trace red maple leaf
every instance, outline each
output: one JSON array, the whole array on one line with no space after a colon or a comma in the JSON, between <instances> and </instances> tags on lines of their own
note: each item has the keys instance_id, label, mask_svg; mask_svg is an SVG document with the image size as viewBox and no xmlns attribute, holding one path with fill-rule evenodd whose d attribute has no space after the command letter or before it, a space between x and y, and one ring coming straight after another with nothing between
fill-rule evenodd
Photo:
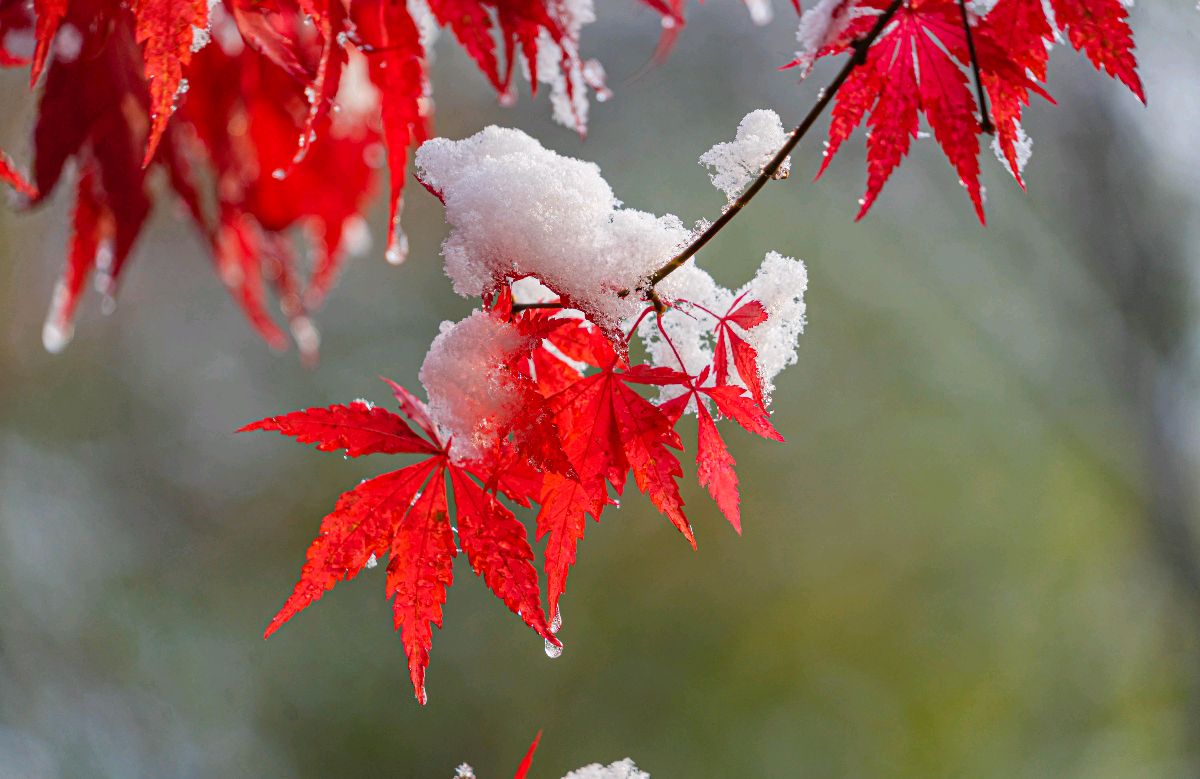
<instances>
[{"instance_id":1,"label":"red maple leaf","mask_svg":"<svg viewBox=\"0 0 1200 779\"><path fill-rule=\"evenodd\" d=\"M30 199L36 198L37 192L33 186L17 168L15 163L4 151L0 149L0 181L8 184L19 193Z\"/></svg>"},{"instance_id":2,"label":"red maple leaf","mask_svg":"<svg viewBox=\"0 0 1200 779\"><path fill-rule=\"evenodd\" d=\"M920 114L924 114L937 140L970 196L980 221L984 221L978 162L980 124L976 114L977 106L964 69L965 34L959 8L953 0L910 0L899 9L889 27L868 50L865 63L853 71L836 96L826 157L818 174L819 178L838 149L869 113L867 151L868 181L857 218L861 219L871 207L891 174L909 151L911 140L918 136ZM865 0L860 6L882 10L888 3L878 0ZM871 16L866 16L853 28L856 32ZM845 51L849 42L833 50Z\"/></svg>"},{"instance_id":3,"label":"red maple leaf","mask_svg":"<svg viewBox=\"0 0 1200 779\"><path fill-rule=\"evenodd\" d=\"M433 437L425 439L394 413L361 402L310 409L254 422L240 431L274 430L325 451L344 450L348 456L401 453L427 455L425 460L365 481L340 497L333 512L325 517L292 593L264 631L267 637L342 580L352 578L385 554L389 555L385 590L392 602L395 628L400 631L416 696L422 704L426 702L424 680L432 639L431 625L442 626L442 604L453 579L452 562L457 553L448 500L447 477L453 489L458 539L475 573L515 613L548 642L559 645L545 618L532 551L523 526L505 506L475 480L481 476L486 482L492 474L473 475L469 466L450 461L447 446ZM393 382L403 412L429 434L434 430L422 403Z\"/></svg>"},{"instance_id":4,"label":"red maple leaf","mask_svg":"<svg viewBox=\"0 0 1200 779\"><path fill-rule=\"evenodd\" d=\"M175 103L184 82L184 72L193 57L193 27L203 30L208 28L208 0L137 0L134 6L136 40L144 49L145 73L150 92L150 111L151 127L143 163L148 166L175 108Z\"/></svg>"},{"instance_id":5,"label":"red maple leaf","mask_svg":"<svg viewBox=\"0 0 1200 779\"><path fill-rule=\"evenodd\" d=\"M391 180L388 255L392 261L402 260L407 253L406 240L398 229L408 150L426 139L428 134L429 102L425 96L426 75L424 53L416 25L404 3L391 0L354 0L351 5L351 16L370 65L370 78L381 94L381 109Z\"/></svg>"},{"instance_id":6,"label":"red maple leaf","mask_svg":"<svg viewBox=\"0 0 1200 779\"><path fill-rule=\"evenodd\" d=\"M600 372L580 379L547 399L563 439L563 448L577 475L547 473L544 478L537 521L537 539L548 538L545 556L549 610L555 614L569 571L575 560L577 542L583 538L585 513L598 520L606 507L616 502L608 495L608 487L622 495L627 474L631 469L637 485L695 548L695 536L684 512L677 482L682 473L678 460L668 449L682 446L671 419L628 385L646 381L649 375L633 371L620 373L617 355L611 350Z\"/></svg>"},{"instance_id":7,"label":"red maple leaf","mask_svg":"<svg viewBox=\"0 0 1200 779\"><path fill-rule=\"evenodd\" d=\"M766 321L769 316L760 302L751 300L741 304L743 296L734 300L725 316L719 317L716 329L717 338L715 346L713 367L715 380L718 385L729 384L729 356L732 352L734 368L754 399L761 405L765 405L764 391L757 363L757 350L744 339L731 325L735 325L743 331L750 330Z\"/></svg>"},{"instance_id":8,"label":"red maple leaf","mask_svg":"<svg viewBox=\"0 0 1200 779\"><path fill-rule=\"evenodd\" d=\"M534 755L536 751L543 732L539 730L521 762L513 779L526 779L528 772L531 768Z\"/></svg>"},{"instance_id":9,"label":"red maple leaf","mask_svg":"<svg viewBox=\"0 0 1200 779\"><path fill-rule=\"evenodd\" d=\"M828 147L818 178L839 148L866 117L870 131L867 144L868 183L857 218L865 215L917 136L922 113L975 206L980 222L984 221L979 173L980 108L970 87L966 68L972 60L962 11L956 0L907 0L868 51L865 63L852 72L837 94L831 122ZM1042 0L1000 0L989 13L971 23L979 77L987 92L999 149L1022 188L1020 155L1017 148L1021 137L1020 118L1033 92L1053 102L1039 82L1045 82L1049 47L1056 37ZM1120 0L1049 0L1056 24L1075 48L1085 53L1096 67L1123 81L1139 98L1144 98L1135 60L1127 10ZM850 52L878 17L871 12L856 17L818 56ZM891 4L886 0L861 0L856 8L880 13Z\"/></svg>"},{"instance_id":10,"label":"red maple leaf","mask_svg":"<svg viewBox=\"0 0 1200 779\"><path fill-rule=\"evenodd\" d=\"M33 6L36 19L35 36L35 48L31 65L30 80L31 87L36 84L43 70L58 28L66 14L70 0L34 0Z\"/></svg>"},{"instance_id":11,"label":"red maple leaf","mask_svg":"<svg viewBox=\"0 0 1200 779\"><path fill-rule=\"evenodd\" d=\"M1040 0L999 0L977 27L977 41L982 48L990 46L1004 52L1014 66L1030 77L1025 82L1009 73L984 70L982 76L990 101L999 146L1019 184L1024 188L1018 155L1019 125L1023 108L1029 105L1029 91L1050 99L1037 82L1046 82L1049 51L1056 38L1056 31L1046 13L1046 5ZM1138 74L1132 34L1127 21L1128 12L1120 0L1052 0L1050 6L1054 11L1054 20L1074 48L1083 51L1098 69L1103 69L1127 85L1138 98L1145 102L1144 91Z\"/></svg>"},{"instance_id":12,"label":"red maple leaf","mask_svg":"<svg viewBox=\"0 0 1200 779\"><path fill-rule=\"evenodd\" d=\"M677 373L678 378L668 382L682 386L686 391L664 403L661 408L665 415L674 422L680 418L691 402L695 404L698 420L697 452L696 457L698 483L706 488L737 533L741 535L740 498L734 460L717 428L715 419L704 401L705 396L712 401L723 416L735 421L747 430L768 439L783 442L783 437L770 422L768 411L752 396L748 396L741 387L725 385L704 386L710 371L706 367L696 378Z\"/></svg>"}]
</instances>

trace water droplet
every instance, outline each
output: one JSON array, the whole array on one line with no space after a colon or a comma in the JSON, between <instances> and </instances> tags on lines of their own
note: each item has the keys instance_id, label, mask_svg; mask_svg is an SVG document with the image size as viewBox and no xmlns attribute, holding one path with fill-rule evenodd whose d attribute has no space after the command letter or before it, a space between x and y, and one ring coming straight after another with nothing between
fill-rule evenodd
<instances>
[{"instance_id":1,"label":"water droplet","mask_svg":"<svg viewBox=\"0 0 1200 779\"><path fill-rule=\"evenodd\" d=\"M375 568L378 564L378 562L376 554L372 553L368 560L366 562L365 566L367 569L371 569Z\"/></svg>"},{"instance_id":2,"label":"water droplet","mask_svg":"<svg viewBox=\"0 0 1200 779\"><path fill-rule=\"evenodd\" d=\"M277 168L271 173L272 177L276 180L283 180L286 176L286 171L282 168Z\"/></svg>"},{"instance_id":3,"label":"water droplet","mask_svg":"<svg viewBox=\"0 0 1200 779\"><path fill-rule=\"evenodd\" d=\"M64 326L52 321L47 321L44 326L42 336L44 349L51 354L58 354L69 344L73 336L73 328L69 326Z\"/></svg>"},{"instance_id":4,"label":"water droplet","mask_svg":"<svg viewBox=\"0 0 1200 779\"><path fill-rule=\"evenodd\" d=\"M563 646L552 644L549 640L545 640L544 645L546 655L553 660L561 657L563 650Z\"/></svg>"},{"instance_id":5,"label":"water droplet","mask_svg":"<svg viewBox=\"0 0 1200 779\"><path fill-rule=\"evenodd\" d=\"M388 262L393 265L398 265L403 263L407 258L409 251L409 242L406 233L401 229L397 227L394 233L392 241L389 246L385 255Z\"/></svg>"},{"instance_id":6,"label":"water droplet","mask_svg":"<svg viewBox=\"0 0 1200 779\"><path fill-rule=\"evenodd\" d=\"M309 317L305 316L297 316L290 322L290 329L303 361L315 361L319 352L320 340L320 333Z\"/></svg>"},{"instance_id":7,"label":"water droplet","mask_svg":"<svg viewBox=\"0 0 1200 779\"><path fill-rule=\"evenodd\" d=\"M549 628L552 634L557 634L561 629L563 622L561 612L561 607L559 606L556 610L552 618Z\"/></svg>"}]
</instances>

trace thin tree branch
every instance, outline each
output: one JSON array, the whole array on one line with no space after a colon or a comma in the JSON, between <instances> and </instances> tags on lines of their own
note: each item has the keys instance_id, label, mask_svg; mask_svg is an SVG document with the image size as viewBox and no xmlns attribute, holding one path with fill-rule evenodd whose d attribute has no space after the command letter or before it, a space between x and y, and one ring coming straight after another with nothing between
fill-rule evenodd
<instances>
[{"instance_id":1,"label":"thin tree branch","mask_svg":"<svg viewBox=\"0 0 1200 779\"><path fill-rule=\"evenodd\" d=\"M657 310L662 304L654 291L655 286L685 263L710 241L739 213L778 172L800 141L813 126L856 67L866 62L868 49L877 40L889 23L904 4L905 0L894 0L877 18L869 32L852 44L853 54L826 88L822 90L817 101L802 120L789 134L785 143L755 179L729 207L712 224L681 251L651 275L646 282L635 290L623 290L619 293L622 298L636 291L645 294ZM513 310L518 311L534 308L553 308L554 304L515 304Z\"/></svg>"},{"instance_id":2,"label":"thin tree branch","mask_svg":"<svg viewBox=\"0 0 1200 779\"><path fill-rule=\"evenodd\" d=\"M743 193L704 231L679 253L649 277L646 283L635 291L648 291L684 264L719 233L759 192L777 173L799 142L812 127L856 67L866 62L867 52L902 6L906 0L894 0L877 18L874 25L866 35L852 44L854 53L826 88L821 92L817 101L798 125L791 131L786 142Z\"/></svg>"}]
</instances>

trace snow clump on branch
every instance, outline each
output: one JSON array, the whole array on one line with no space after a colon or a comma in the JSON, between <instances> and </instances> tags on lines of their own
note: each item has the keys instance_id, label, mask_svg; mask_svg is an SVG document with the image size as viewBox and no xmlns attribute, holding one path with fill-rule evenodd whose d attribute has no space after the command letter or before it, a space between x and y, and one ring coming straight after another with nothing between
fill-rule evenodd
<instances>
[{"instance_id":1,"label":"snow clump on branch","mask_svg":"<svg viewBox=\"0 0 1200 779\"><path fill-rule=\"evenodd\" d=\"M660 216L623 207L595 164L559 155L519 130L491 126L464 140L432 139L421 146L415 157L419 179L443 201L451 231L442 248L446 272L460 296L484 297L510 283L517 302L552 302L557 296L565 309L576 309L617 342L648 306L641 290L651 275L687 245L693 235L675 215ZM768 403L777 373L797 360L797 339L804 327L807 274L802 262L770 251L753 279L736 291L725 289L690 259L654 286L659 298L669 307L657 317L642 318L639 330L653 364L696 375L714 362L721 327L729 333L722 361L738 364L724 381L751 389L756 384ZM479 314L457 325L444 327L420 374L429 392L433 416L455 439L455 456L468 457L492 441L517 401L517 392L495 368L521 344L513 327ZM765 166L787 137L775 112L754 111L741 121L735 141L716 145L700 160L714 168L713 181L732 198ZM735 339L754 348L753 366L738 358ZM749 302L756 304L754 322L734 313ZM676 385L663 388L664 400L685 390ZM491 377L477 390L471 389L471 376ZM753 368L758 376L744 377L737 372Z\"/></svg>"},{"instance_id":2,"label":"snow clump on branch","mask_svg":"<svg viewBox=\"0 0 1200 779\"><path fill-rule=\"evenodd\" d=\"M733 141L716 144L700 157L700 162L711 169L710 177L713 185L724 192L731 204L753 180L759 176L763 169L787 141L788 136L779 117L774 111L761 109L747 114L740 123ZM790 156L779 169L785 176L790 168Z\"/></svg>"},{"instance_id":3,"label":"snow clump on branch","mask_svg":"<svg viewBox=\"0 0 1200 779\"><path fill-rule=\"evenodd\" d=\"M645 305L635 294L621 298L619 291L634 289L689 240L690 233L675 215L660 216L622 207L595 164L559 155L519 130L490 126L473 136L460 141L438 138L425 142L416 153L418 178L442 199L451 233L442 246L446 272L458 294L468 297L482 296L510 280L532 275L611 334L616 332L623 320L637 315Z\"/></svg>"}]
</instances>

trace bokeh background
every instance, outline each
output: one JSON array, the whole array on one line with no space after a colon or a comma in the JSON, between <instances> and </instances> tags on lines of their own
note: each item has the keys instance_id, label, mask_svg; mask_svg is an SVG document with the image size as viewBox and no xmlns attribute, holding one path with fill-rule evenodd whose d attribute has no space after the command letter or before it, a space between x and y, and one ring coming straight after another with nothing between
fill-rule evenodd
<instances>
[{"instance_id":1,"label":"bokeh background","mask_svg":"<svg viewBox=\"0 0 1200 779\"><path fill-rule=\"evenodd\" d=\"M642 498L589 527L564 605L564 656L548 660L538 639L498 605L463 564L433 653L427 709L415 705L377 568L336 590L266 643L260 633L292 585L310 537L340 491L388 465L324 455L277 438L233 436L240 423L292 408L387 395L377 373L411 384L438 323L468 311L440 272L441 208L415 188L406 213L412 256L399 270L382 261L383 204L371 214L376 250L352 263L321 317L324 358L314 371L263 346L225 295L193 235L170 206L161 206L132 260L115 314L103 316L94 297L85 302L75 342L58 357L43 352L39 331L66 245L66 197L33 214L0 213L0 777L447 777L468 760L483 779L510 776L534 733L546 730L533 776L554 778L579 765L631 756L657 779L681 777L1179 777L1200 775L1200 549L1197 545L1197 271L1200 258L1200 16L1191 1L1164 0L1134 9L1148 108L1065 49L1054 53L1050 85L1062 107L1036 105L1026 123L1036 143L1026 196L986 153L990 226L982 229L932 140L921 140L868 219L852 222L864 177L860 136L816 185L820 136L801 144L791 181L771 186L702 256L702 265L733 287L749 277L768 248L803 258L810 266L809 321L797 365L780 378L775 416L786 446L729 433L744 485L744 537L738 538L698 489L686 493L701 545L695 554ZM740 2L697 4L676 50L663 66L643 69L658 36L657 18L627 2L605 4L585 43L607 65L616 98L595 108L587 142L550 123L544 97L504 110L457 48L443 40L434 70L441 134L460 138L491 122L523 127L559 151L596 160L626 204L691 220L715 215L723 201L695 160L753 108L772 107L793 122L831 74L827 64L802 85L774 68L791 57L795 19L781 0L770 28L753 28ZM18 71L0 79L0 145L26 160L31 101Z\"/></svg>"}]
</instances>

